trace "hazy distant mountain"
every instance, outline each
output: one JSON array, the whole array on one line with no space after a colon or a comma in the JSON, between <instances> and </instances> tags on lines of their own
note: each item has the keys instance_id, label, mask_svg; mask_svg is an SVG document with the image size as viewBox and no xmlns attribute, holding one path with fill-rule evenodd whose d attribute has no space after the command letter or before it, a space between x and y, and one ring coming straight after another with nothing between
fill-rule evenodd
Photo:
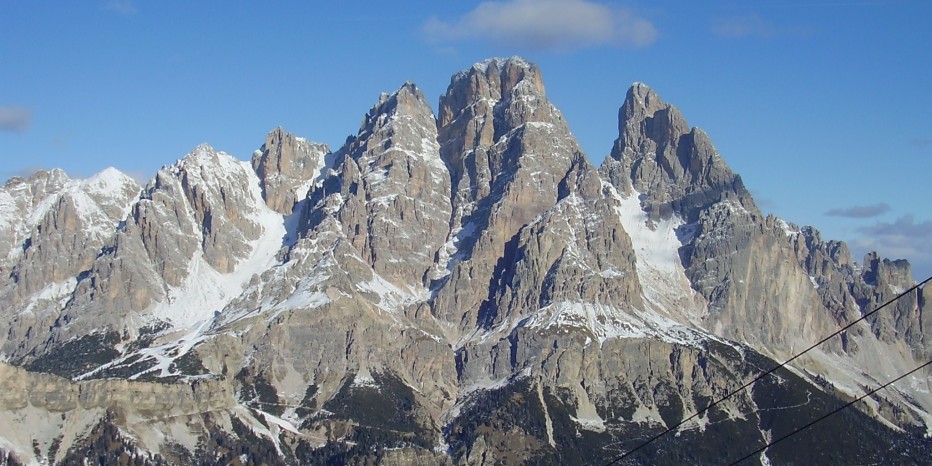
<instances>
[{"instance_id":1,"label":"hazy distant mountain","mask_svg":"<svg viewBox=\"0 0 932 466\"><path fill-rule=\"evenodd\" d=\"M57 170L9 180L0 195L0 319L0 464L67 464L84 459L110 464L605 464L640 443L914 285L909 263L869 255L856 264L844 243L822 240L817 230L761 214L751 196L704 134L644 84L633 84L620 108L618 140L600 169L589 163L559 112L547 99L539 68L519 58L486 60L454 75L435 116L423 94L411 82L379 98L355 135L336 151L275 128L247 163L203 144L141 186L112 168L86 180L72 180ZM727 464L932 357L931 291L914 292L835 339L621 462L625 464ZM932 419L929 377L921 372L749 460L752 464L931 464L932 445L924 436Z\"/></svg>"}]
</instances>

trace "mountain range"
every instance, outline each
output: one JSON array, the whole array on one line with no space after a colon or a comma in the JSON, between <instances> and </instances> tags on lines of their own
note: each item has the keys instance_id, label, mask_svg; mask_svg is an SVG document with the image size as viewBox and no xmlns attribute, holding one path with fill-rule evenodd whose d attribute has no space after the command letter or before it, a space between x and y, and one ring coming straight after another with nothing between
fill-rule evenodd
<instances>
[{"instance_id":1,"label":"mountain range","mask_svg":"<svg viewBox=\"0 0 932 466\"><path fill-rule=\"evenodd\" d=\"M908 262L869 254L856 263L844 242L823 240L818 231L763 214L703 130L689 126L682 113L644 84L634 83L619 108L617 140L598 169L587 159L558 109L548 101L539 67L515 57L482 61L453 75L436 113L412 82L379 97L356 132L336 151L276 128L247 163L204 144L159 172L144 186L113 168L79 181L56 169L9 180L0 190L0 314L0 464L73 464L85 458L107 464L610 464L728 464L932 358L932 290L916 286ZM747 464L930 464L932 411L929 376L919 372L747 460ZM764 371L892 300L892 304L721 403L713 403ZM624 459L620 456L709 405L710 409Z\"/></svg>"}]
</instances>

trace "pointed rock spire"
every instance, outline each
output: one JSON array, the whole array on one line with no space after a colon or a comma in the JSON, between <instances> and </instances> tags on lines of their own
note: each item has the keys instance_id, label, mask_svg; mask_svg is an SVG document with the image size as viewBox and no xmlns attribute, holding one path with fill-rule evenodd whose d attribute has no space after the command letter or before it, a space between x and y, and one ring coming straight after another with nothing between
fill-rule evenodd
<instances>
[{"instance_id":1,"label":"pointed rock spire","mask_svg":"<svg viewBox=\"0 0 932 466\"><path fill-rule=\"evenodd\" d=\"M447 285L438 290L434 304L434 313L467 328L477 324L479 304L489 297L489 289L498 265L505 263L504 256L512 253L521 228L555 205L565 193L561 188L573 167L589 165L559 111L547 100L541 75L537 66L519 58L485 60L454 75L446 93L440 98L439 138L442 156L450 170L453 185L451 229L444 255ZM462 309L470 310L465 316Z\"/></svg>"},{"instance_id":2,"label":"pointed rock spire","mask_svg":"<svg viewBox=\"0 0 932 466\"><path fill-rule=\"evenodd\" d=\"M278 212L286 215L291 213L297 201L304 198L310 185L317 177L323 168L326 156L330 151L327 145L310 142L285 131L281 126L270 132L261 148L254 153L252 159L252 166L259 178L263 196L268 206Z\"/></svg>"},{"instance_id":3,"label":"pointed rock spire","mask_svg":"<svg viewBox=\"0 0 932 466\"><path fill-rule=\"evenodd\" d=\"M333 215L360 258L376 272L399 287L424 287L423 281L449 231L450 205L450 176L440 156L435 118L429 105L419 89L410 81L391 94L383 94L363 119L358 134L349 140L338 153L336 167L316 190L309 195L311 211L307 228L314 229L324 216Z\"/></svg>"},{"instance_id":4,"label":"pointed rock spire","mask_svg":"<svg viewBox=\"0 0 932 466\"><path fill-rule=\"evenodd\" d=\"M739 175L734 174L717 151L706 133L698 128L690 128L680 111L662 100L658 94L642 83L635 83L629 88L624 103L619 111L619 134L611 154L602 167L603 175L623 193L629 193L632 189L645 195L642 205L652 218L657 219L675 213L687 219L694 220L701 209L726 198L734 200L749 211L758 212Z\"/></svg>"}]
</instances>

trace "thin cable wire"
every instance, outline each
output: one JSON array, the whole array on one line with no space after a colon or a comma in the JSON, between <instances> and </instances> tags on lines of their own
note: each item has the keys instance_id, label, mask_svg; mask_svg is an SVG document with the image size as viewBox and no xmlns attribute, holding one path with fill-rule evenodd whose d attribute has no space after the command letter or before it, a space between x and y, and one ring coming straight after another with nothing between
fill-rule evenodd
<instances>
[{"instance_id":1,"label":"thin cable wire","mask_svg":"<svg viewBox=\"0 0 932 466\"><path fill-rule=\"evenodd\" d=\"M734 466L746 460L772 446L804 430L838 412L850 406L908 376L932 364L932 360L923 364L896 378L868 392L838 408L779 438L770 442L762 447L739 459L729 464L729 466Z\"/></svg>"},{"instance_id":2,"label":"thin cable wire","mask_svg":"<svg viewBox=\"0 0 932 466\"><path fill-rule=\"evenodd\" d=\"M695 418L747 388L761 379L786 365L819 346L893 303L913 292L932 280L932 275L881 305L814 344L774 367L760 374L756 377L695 413L647 440L633 449L617 457L604 466L610 466L617 463L627 457L666 435L691 420Z\"/></svg>"}]
</instances>

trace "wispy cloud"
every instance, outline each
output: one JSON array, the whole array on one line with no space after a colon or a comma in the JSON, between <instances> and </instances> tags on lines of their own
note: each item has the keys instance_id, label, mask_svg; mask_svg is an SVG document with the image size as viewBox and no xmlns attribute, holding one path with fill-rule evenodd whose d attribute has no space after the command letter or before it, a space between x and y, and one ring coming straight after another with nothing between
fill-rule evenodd
<instances>
[{"instance_id":1,"label":"wispy cloud","mask_svg":"<svg viewBox=\"0 0 932 466\"><path fill-rule=\"evenodd\" d=\"M864 236L854 239L851 243L858 252L877 251L882 255L893 258L904 258L909 260L913 267L914 273L918 276L924 278L932 273L932 221L916 222L912 215L904 215L892 222L878 222L874 225L862 227L856 230Z\"/></svg>"},{"instance_id":2,"label":"wispy cloud","mask_svg":"<svg viewBox=\"0 0 932 466\"><path fill-rule=\"evenodd\" d=\"M126 16L132 16L138 13L138 10L135 4L130 0L110 0L105 7L108 11L110 11Z\"/></svg>"},{"instance_id":3,"label":"wispy cloud","mask_svg":"<svg viewBox=\"0 0 932 466\"><path fill-rule=\"evenodd\" d=\"M763 18L757 14L752 13L746 15L723 18L714 18L711 23L711 29L713 33L719 36L727 38L735 38L754 37L767 38L781 36L786 36L799 37L811 34L811 30L804 28L786 28L778 27Z\"/></svg>"},{"instance_id":4,"label":"wispy cloud","mask_svg":"<svg viewBox=\"0 0 932 466\"><path fill-rule=\"evenodd\" d=\"M31 127L33 112L31 108L23 107L12 107L0 106L0 131L19 133L24 133Z\"/></svg>"},{"instance_id":5,"label":"wispy cloud","mask_svg":"<svg viewBox=\"0 0 932 466\"><path fill-rule=\"evenodd\" d=\"M911 143L916 147L924 149L925 148L932 147L932 138L918 138L912 140Z\"/></svg>"},{"instance_id":6,"label":"wispy cloud","mask_svg":"<svg viewBox=\"0 0 932 466\"><path fill-rule=\"evenodd\" d=\"M503 2L482 2L474 9L460 18L450 21L432 18L425 23L424 31L428 39L436 42L485 41L501 45L553 51L567 51L588 47L606 45L632 47L644 47L654 42L658 35L655 26L648 20L638 16L631 10L614 8L587 0L511 0Z\"/></svg>"},{"instance_id":7,"label":"wispy cloud","mask_svg":"<svg viewBox=\"0 0 932 466\"><path fill-rule=\"evenodd\" d=\"M864 206L856 206L845 208L834 208L824 213L828 216L854 218L870 218L878 216L890 211L890 206L884 202L872 205Z\"/></svg>"},{"instance_id":8,"label":"wispy cloud","mask_svg":"<svg viewBox=\"0 0 932 466\"><path fill-rule=\"evenodd\" d=\"M41 170L45 170L47 168L37 165L29 165L11 170L3 170L0 174L0 184L2 184L14 177L27 178L36 172Z\"/></svg>"}]
</instances>

